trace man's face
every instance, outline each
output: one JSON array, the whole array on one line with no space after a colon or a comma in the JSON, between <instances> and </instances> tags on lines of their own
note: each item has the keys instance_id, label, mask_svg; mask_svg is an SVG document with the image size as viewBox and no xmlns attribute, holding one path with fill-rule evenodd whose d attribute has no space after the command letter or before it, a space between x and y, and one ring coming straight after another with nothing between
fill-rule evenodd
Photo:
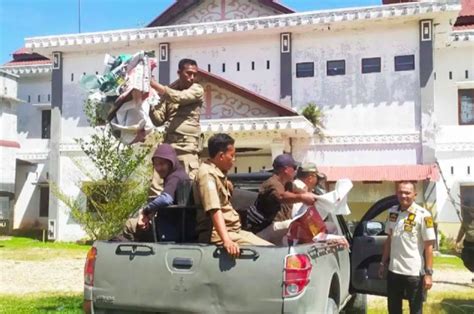
<instances>
[{"instance_id":1,"label":"man's face","mask_svg":"<svg viewBox=\"0 0 474 314\"><path fill-rule=\"evenodd\" d=\"M316 186L318 182L317 174L315 173L309 173L305 179L303 180L307 187L308 187L308 191L312 191Z\"/></svg>"},{"instance_id":2,"label":"man's face","mask_svg":"<svg viewBox=\"0 0 474 314\"><path fill-rule=\"evenodd\" d=\"M226 173L232 168L235 161L235 149L234 145L228 145L226 152L219 152L217 157L218 163L218 165L217 165L219 169Z\"/></svg>"},{"instance_id":3,"label":"man's face","mask_svg":"<svg viewBox=\"0 0 474 314\"><path fill-rule=\"evenodd\" d=\"M286 166L284 169L283 173L285 174L285 178L289 181L291 181L295 178L297 166L295 165L293 166Z\"/></svg>"},{"instance_id":4,"label":"man's face","mask_svg":"<svg viewBox=\"0 0 474 314\"><path fill-rule=\"evenodd\" d=\"M413 184L409 183L400 183L402 184L398 184L396 193L397 195L398 200L400 204L403 209L407 209L411 206L415 199L417 194L416 195L415 189Z\"/></svg>"},{"instance_id":5,"label":"man's face","mask_svg":"<svg viewBox=\"0 0 474 314\"><path fill-rule=\"evenodd\" d=\"M181 87L184 88L189 88L194 82L195 81L198 70L197 66L189 64L185 64L182 70L178 70L179 82Z\"/></svg>"},{"instance_id":6,"label":"man's face","mask_svg":"<svg viewBox=\"0 0 474 314\"><path fill-rule=\"evenodd\" d=\"M171 171L172 165L170 161L159 157L155 157L154 159L153 157L153 166L154 168L161 178L164 178L168 176L168 175Z\"/></svg>"}]
</instances>

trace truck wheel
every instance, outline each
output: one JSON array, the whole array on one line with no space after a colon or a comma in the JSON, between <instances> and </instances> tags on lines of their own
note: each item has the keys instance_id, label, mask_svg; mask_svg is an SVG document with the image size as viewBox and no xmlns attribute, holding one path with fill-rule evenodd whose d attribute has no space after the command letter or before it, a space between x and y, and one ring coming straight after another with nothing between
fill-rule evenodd
<instances>
[{"instance_id":1,"label":"truck wheel","mask_svg":"<svg viewBox=\"0 0 474 314\"><path fill-rule=\"evenodd\" d=\"M344 308L343 313L348 314L367 314L367 295L365 294L359 294L359 293L354 295Z\"/></svg>"},{"instance_id":2,"label":"truck wheel","mask_svg":"<svg viewBox=\"0 0 474 314\"><path fill-rule=\"evenodd\" d=\"M339 313L338 309L338 305L337 304L333 298L329 297L327 300L326 306L326 310L325 313L328 314Z\"/></svg>"}]
</instances>

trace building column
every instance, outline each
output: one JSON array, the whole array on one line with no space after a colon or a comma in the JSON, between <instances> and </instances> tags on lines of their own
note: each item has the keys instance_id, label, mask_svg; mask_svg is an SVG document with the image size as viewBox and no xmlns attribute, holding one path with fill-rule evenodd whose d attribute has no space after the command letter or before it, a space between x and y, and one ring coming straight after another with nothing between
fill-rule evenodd
<instances>
[{"instance_id":1,"label":"building column","mask_svg":"<svg viewBox=\"0 0 474 314\"><path fill-rule=\"evenodd\" d=\"M433 25L432 20L421 20L419 23L419 66L420 88L420 107L416 108L415 119L415 124L420 127L421 133L422 156L420 156L418 162L427 164L435 162L435 153L434 122L434 75L433 70L434 66L433 55Z\"/></svg>"},{"instance_id":2,"label":"building column","mask_svg":"<svg viewBox=\"0 0 474 314\"><path fill-rule=\"evenodd\" d=\"M272 158L272 163L277 156L284 153L285 145L284 141L282 140L274 139L276 140L273 140L270 146Z\"/></svg>"},{"instance_id":3,"label":"building column","mask_svg":"<svg viewBox=\"0 0 474 314\"><path fill-rule=\"evenodd\" d=\"M158 60L159 62L158 66L159 78L159 83L163 85L168 85L170 82L170 68L169 47L169 43L163 43L159 44L159 56Z\"/></svg>"},{"instance_id":4,"label":"building column","mask_svg":"<svg viewBox=\"0 0 474 314\"><path fill-rule=\"evenodd\" d=\"M62 122L61 121L63 98L63 59L62 52L53 52L52 78L51 83L51 128L49 160L49 177L51 183L60 186L60 144L62 136L61 127ZM52 189L50 189L49 202L48 236L48 240L56 240L58 236L59 208L59 201L56 196L52 193Z\"/></svg>"},{"instance_id":5,"label":"building column","mask_svg":"<svg viewBox=\"0 0 474 314\"><path fill-rule=\"evenodd\" d=\"M292 107L292 65L291 42L291 33L281 33L280 36L280 103L289 107Z\"/></svg>"}]
</instances>

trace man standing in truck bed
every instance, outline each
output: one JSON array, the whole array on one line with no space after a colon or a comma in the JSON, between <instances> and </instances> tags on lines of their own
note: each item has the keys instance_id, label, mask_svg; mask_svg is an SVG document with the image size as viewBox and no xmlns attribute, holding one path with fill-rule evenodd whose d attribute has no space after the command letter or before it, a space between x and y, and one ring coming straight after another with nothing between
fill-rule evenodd
<instances>
[{"instance_id":1,"label":"man standing in truck bed","mask_svg":"<svg viewBox=\"0 0 474 314\"><path fill-rule=\"evenodd\" d=\"M232 168L235 157L234 139L228 135L223 133L213 135L208 141L209 160L200 165L193 189L195 202L198 207L197 218L197 232L199 236L199 242L210 243L222 245L231 256L238 256L240 251L239 245L271 245L270 243L249 232L242 230L241 226L240 217L230 202L231 194L227 180L226 174Z\"/></svg>"},{"instance_id":2,"label":"man standing in truck bed","mask_svg":"<svg viewBox=\"0 0 474 314\"><path fill-rule=\"evenodd\" d=\"M178 159L191 179L194 179L199 165L199 155L201 148L200 113L203 102L203 96L204 92L202 86L195 82L198 70L197 61L190 59L183 59L179 61L178 70L178 75L179 79L170 86L165 86L153 80L151 82L151 87L157 91L161 98L160 102L155 106L150 108L150 118L155 126L167 125L164 142L173 146L177 153ZM158 195L161 191L161 180L156 172L154 172L151 189L151 196Z\"/></svg>"}]
</instances>

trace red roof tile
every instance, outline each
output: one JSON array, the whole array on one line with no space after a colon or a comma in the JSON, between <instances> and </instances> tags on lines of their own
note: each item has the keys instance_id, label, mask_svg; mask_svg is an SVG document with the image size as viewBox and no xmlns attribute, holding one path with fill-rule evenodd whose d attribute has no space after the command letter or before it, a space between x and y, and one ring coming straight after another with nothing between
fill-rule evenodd
<instances>
[{"instance_id":1,"label":"red roof tile","mask_svg":"<svg viewBox=\"0 0 474 314\"><path fill-rule=\"evenodd\" d=\"M456 30L473 29L474 27L474 0L461 0L461 10L455 24L454 25L454 29Z\"/></svg>"},{"instance_id":2,"label":"red roof tile","mask_svg":"<svg viewBox=\"0 0 474 314\"><path fill-rule=\"evenodd\" d=\"M42 59L44 60L22 60L18 61L14 60L2 65L6 67L11 66L23 66L34 65L51 64L51 60L47 59Z\"/></svg>"},{"instance_id":3,"label":"red roof tile","mask_svg":"<svg viewBox=\"0 0 474 314\"><path fill-rule=\"evenodd\" d=\"M328 181L336 181L340 179L347 178L353 181L403 181L401 180L418 181L424 180L437 181L439 178L439 172L437 166L433 164L434 165L399 165L377 166L352 166L326 167L322 166L317 168L323 173L327 175Z\"/></svg>"}]
</instances>

